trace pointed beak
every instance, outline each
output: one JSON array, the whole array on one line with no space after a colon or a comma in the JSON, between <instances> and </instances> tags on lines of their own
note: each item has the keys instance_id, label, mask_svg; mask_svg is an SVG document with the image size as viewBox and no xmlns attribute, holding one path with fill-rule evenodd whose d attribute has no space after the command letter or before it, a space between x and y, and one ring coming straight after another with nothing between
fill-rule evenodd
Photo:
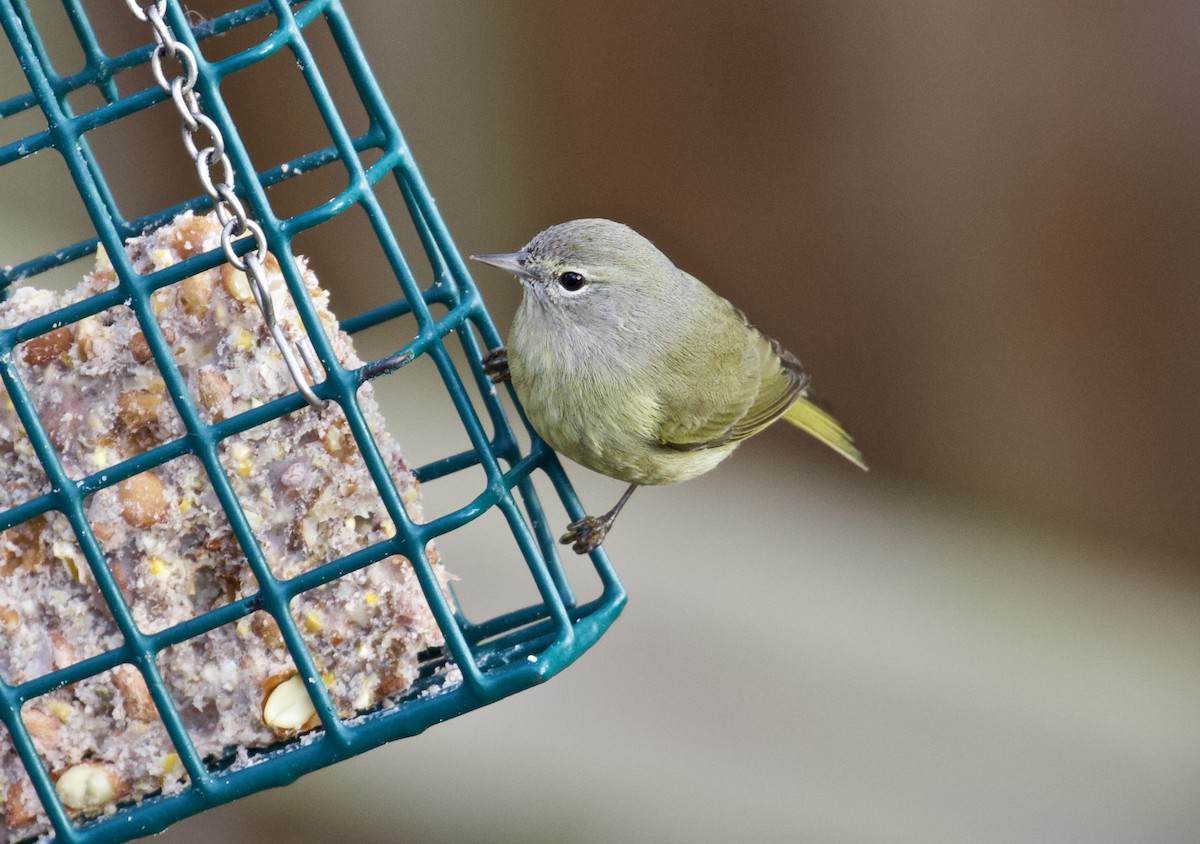
<instances>
[{"instance_id":1,"label":"pointed beak","mask_svg":"<svg viewBox=\"0 0 1200 844\"><path fill-rule=\"evenodd\" d=\"M521 279L530 278L530 272L525 268L525 264L529 257L529 253L522 251L510 253L496 253L470 256L471 259L482 262L509 272Z\"/></svg>"}]
</instances>

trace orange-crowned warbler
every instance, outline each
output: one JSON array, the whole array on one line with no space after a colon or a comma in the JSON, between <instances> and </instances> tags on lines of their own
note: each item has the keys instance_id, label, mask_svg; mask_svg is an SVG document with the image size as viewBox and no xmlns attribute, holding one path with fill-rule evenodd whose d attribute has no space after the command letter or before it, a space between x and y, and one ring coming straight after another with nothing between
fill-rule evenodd
<instances>
[{"instance_id":1,"label":"orange-crowned warbler","mask_svg":"<svg viewBox=\"0 0 1200 844\"><path fill-rule=\"evenodd\" d=\"M627 226L603 219L585 219L558 224L540 233L518 252L471 257L515 274L525 288L506 347L489 351L484 366L495 382L510 379L532 427L553 449L593 470L630 484L615 506L601 517L588 516L569 525L561 540L580 554L596 549L637 486L675 483L711 470L745 440L782 417L865 469L861 454L841 424L806 397L810 378L797 358L755 328L738 309L670 261L657 247Z\"/></svg>"}]
</instances>

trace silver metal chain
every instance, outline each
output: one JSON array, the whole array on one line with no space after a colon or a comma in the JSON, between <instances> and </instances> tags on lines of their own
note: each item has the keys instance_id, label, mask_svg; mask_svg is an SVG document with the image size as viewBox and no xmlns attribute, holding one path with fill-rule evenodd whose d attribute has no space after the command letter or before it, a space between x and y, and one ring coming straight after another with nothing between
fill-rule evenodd
<instances>
[{"instance_id":1,"label":"silver metal chain","mask_svg":"<svg viewBox=\"0 0 1200 844\"><path fill-rule=\"evenodd\" d=\"M222 226L221 245L229 263L246 275L249 285L266 325L279 348L286 366L299 392L312 407L322 409L327 403L315 395L304 376L290 342L278 321L266 282L264 265L269 253L263 228L250 217L235 191L235 174L225 150L225 141L218 125L203 112L194 88L198 75L196 57L190 48L176 40L164 18L168 0L158 0L144 7L136 0L126 0L127 6L136 17L152 27L156 45L151 57L151 68L156 82L174 101L182 122L182 138L188 153L195 162L200 183L214 202L214 210ZM320 379L320 370L314 353L307 342L295 344L314 383ZM248 233L254 240L255 248L240 257L234 250L234 240ZM180 73L169 79L162 62L172 59L180 64ZM214 181L214 169L219 170L221 181Z\"/></svg>"}]
</instances>

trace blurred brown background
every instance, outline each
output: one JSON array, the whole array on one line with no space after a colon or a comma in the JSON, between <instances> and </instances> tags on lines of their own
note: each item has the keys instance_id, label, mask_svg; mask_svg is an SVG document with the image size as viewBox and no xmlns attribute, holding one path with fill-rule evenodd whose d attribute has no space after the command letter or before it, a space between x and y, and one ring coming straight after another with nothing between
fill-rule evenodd
<instances>
[{"instance_id":1,"label":"blurred brown background","mask_svg":"<svg viewBox=\"0 0 1200 844\"><path fill-rule=\"evenodd\" d=\"M508 66L491 82L490 107L433 123L417 103L400 111L419 154L424 131L458 130L464 146L442 176L440 156L421 156L465 248L513 247L546 223L577 216L607 215L634 224L684 266L736 301L810 365L822 390L859 437L877 470L911 484L1113 539L1194 556L1200 542L1200 474L1191 421L1200 415L1195 334L1200 109L1194 105L1200 74L1195 37L1200 11L1182 4L944 3L750 3L698 9L689 3L521 4L459 36ZM454 48L434 75L462 83ZM463 169L479 147L492 148L465 180ZM489 192L499 186L512 201L498 203ZM459 203L452 177L470 197Z\"/></svg>"},{"instance_id":2,"label":"blurred brown background","mask_svg":"<svg viewBox=\"0 0 1200 844\"><path fill-rule=\"evenodd\" d=\"M1200 412L1193 319L1199 305L1190 271L1198 262L1197 89L1196 8L1185 4L943 3L754 3L731 5L524 2L512 4L355 4L369 54L458 242L467 251L516 248L544 225L578 216L608 216L633 224L689 270L738 303L811 366L819 388L857 434L877 471L914 486L1079 531L1193 558L1200 547L1200 471L1190 423ZM479 273L501 322L513 309L502 279Z\"/></svg>"},{"instance_id":3,"label":"blurred brown background","mask_svg":"<svg viewBox=\"0 0 1200 844\"><path fill-rule=\"evenodd\" d=\"M222 840L522 841L1193 842L1200 839L1200 668L1200 461L1191 430L1200 412L1197 267L1200 200L1200 7L1194 4L869 2L362 2L348 4L360 38L453 235L464 252L514 250L545 226L571 217L608 216L633 225L800 356L873 465L864 477L789 431L770 430L709 478L635 499L607 546L631 591L630 608L606 641L546 688L178 827L165 841ZM312 108L265 75L253 84L231 80L229 94L257 164L277 164L321 131ZM119 139L95 142L110 173L146 211L190 192L173 121L163 113L158 148L135 157ZM339 236L303 244L343 313L363 306L382 265ZM32 233L68 215L39 190L10 187L0 211ZM516 285L484 268L476 276L503 328L516 307ZM620 487L572 467L587 505L605 509ZM194 3L206 15L231 4ZM332 68L337 56L314 38Z\"/></svg>"}]
</instances>

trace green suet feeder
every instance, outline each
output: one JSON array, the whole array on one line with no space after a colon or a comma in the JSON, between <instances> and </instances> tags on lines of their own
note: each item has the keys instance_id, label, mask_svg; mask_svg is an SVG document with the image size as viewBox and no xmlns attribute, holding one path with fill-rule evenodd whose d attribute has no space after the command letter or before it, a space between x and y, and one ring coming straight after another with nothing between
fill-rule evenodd
<instances>
[{"instance_id":1,"label":"green suet feeder","mask_svg":"<svg viewBox=\"0 0 1200 844\"><path fill-rule=\"evenodd\" d=\"M116 627L118 646L15 682L0 678L0 718L59 842L118 842L163 830L184 817L299 776L538 684L569 665L604 633L624 606L625 594L602 550L591 555L600 594L582 603L575 598L533 485L536 478L554 490L571 519L584 514L556 458L532 431L518 439L503 404L479 366L481 348L500 345L500 338L423 181L338 0L268 0L202 21L175 2L60 2L84 57L83 67L56 67L38 25L43 19L22 0L0 0L0 23L28 85L0 103L0 120L39 131L0 134L0 167L45 153L63 160L95 234L15 263L0 232L0 303L12 296L17 280L36 285L40 275L105 250L116 277L111 288L0 330L0 379L46 478L46 492L0 512L0 534L39 519L65 519ZM232 438L298 412L343 414L395 533L291 578L273 574L230 481L221 451ZM88 498L177 458L201 463L257 584L255 590L165 629L141 630L86 512ZM66 469L44 418L40 417L16 357L25 344L122 305L135 315L182 427L180 436L79 478ZM292 376L286 391L229 418L207 421L155 325L154 292L228 263L246 270L266 327L273 327L272 300L255 280L267 255L275 256L307 338L302 345L272 334ZM56 787L64 773L49 769L21 709L31 701L123 666L139 673L186 777L176 790L119 803L98 816L71 810ZM400 555L409 561L445 645L422 652L415 684L366 713L340 718L290 605L309 592ZM269 746L214 758L199 751L159 666L162 652L254 616L269 615L312 700L320 727ZM434 363L470 446L412 470L424 484L469 471L486 475L486 486L468 504L420 524L406 517L405 502L355 397L367 380L403 377L405 367L424 357ZM390 302L357 314L337 314L350 335L405 319L417 331L394 332L396 352L353 369L341 365L293 256L292 240L352 210L363 213L392 270ZM227 108L228 81L281 51L295 60L333 144L257 172ZM88 134L135 119L140 112L173 101L185 131L178 180L195 197L133 220L122 216ZM494 508L502 514L538 600L488 618L468 618L450 589L443 589L426 547L437 538L462 528ZM225 233L224 248L209 249L173 266L140 275L126 253L125 242L165 225L185 211L216 211ZM369 121L365 133L350 134L305 36L314 23L330 34ZM322 170L345 176L346 187L315 206L281 220L268 189ZM379 199L383 185L401 194L424 255L405 254ZM144 46L115 55L106 54L88 16L118 17ZM267 35L216 61L204 59L222 37L242 28ZM134 91L119 90L119 76L147 65L158 82ZM409 265L416 257L428 262L434 281L422 287ZM86 88L100 92L103 103L83 109L72 95ZM468 362L462 375L446 349L449 339L461 344Z\"/></svg>"}]
</instances>

